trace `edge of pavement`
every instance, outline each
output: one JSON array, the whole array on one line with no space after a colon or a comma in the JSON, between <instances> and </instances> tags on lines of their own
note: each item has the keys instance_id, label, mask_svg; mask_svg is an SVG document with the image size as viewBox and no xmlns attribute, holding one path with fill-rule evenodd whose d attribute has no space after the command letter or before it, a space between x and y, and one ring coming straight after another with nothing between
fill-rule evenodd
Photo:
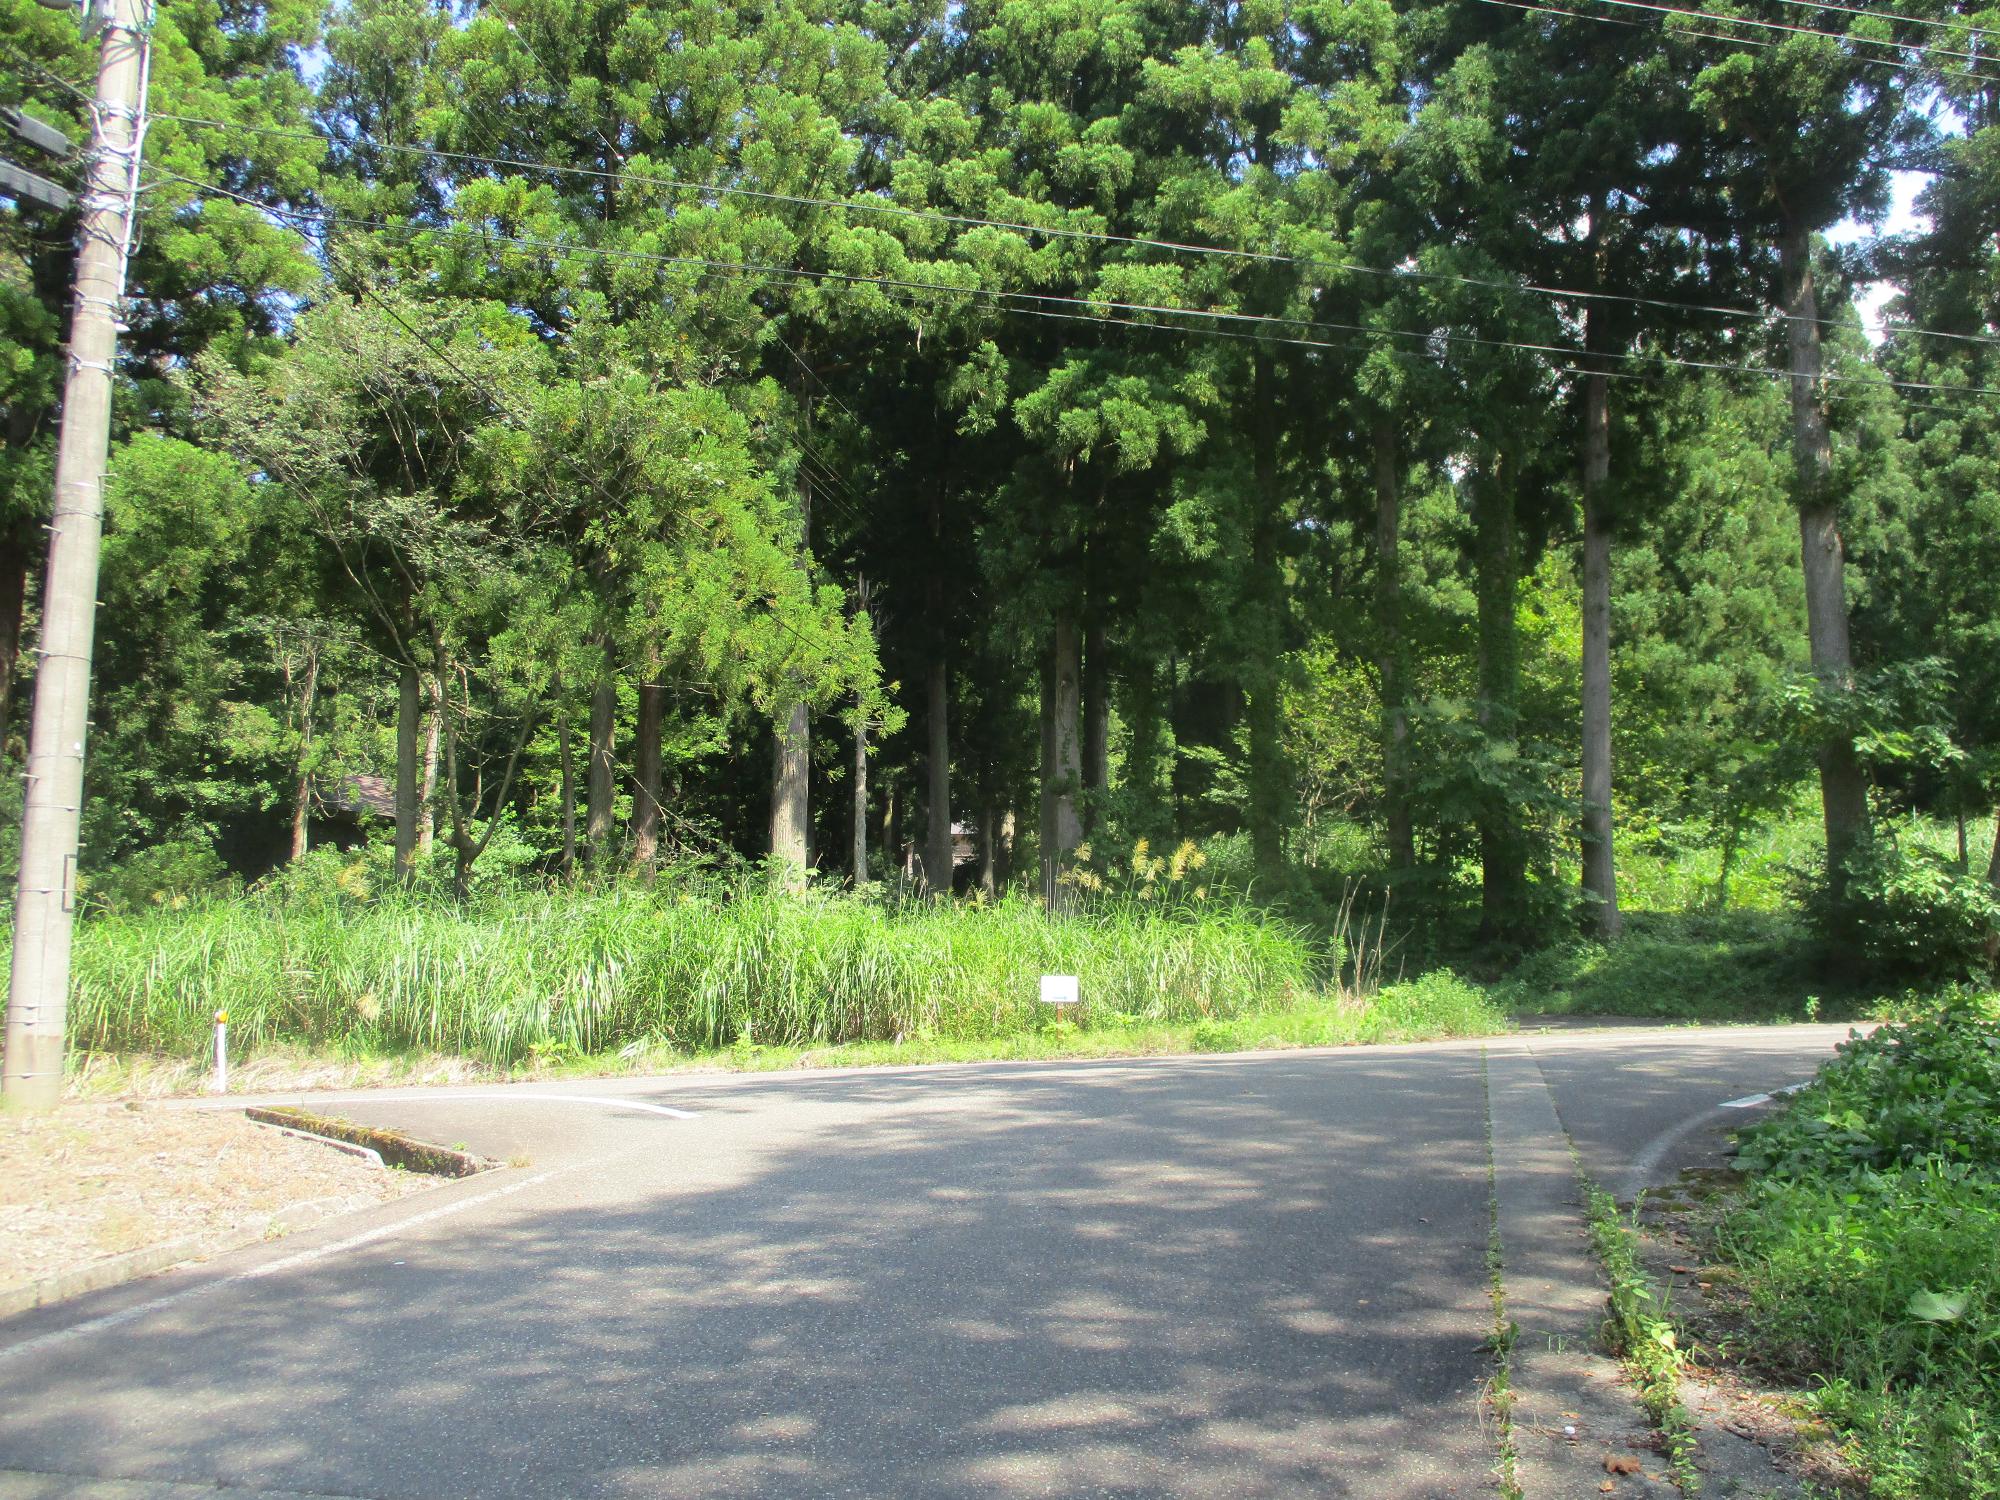
<instances>
[{"instance_id":1,"label":"edge of pavement","mask_svg":"<svg viewBox=\"0 0 2000 1500\"><path fill-rule=\"evenodd\" d=\"M1509 1359L1512 1435L1520 1493L1529 1500L1598 1500L1613 1458L1639 1457L1640 1473L1620 1475L1616 1490L1630 1496L1669 1497L1680 1493L1666 1478L1653 1425L1626 1383L1620 1364L1597 1349L1605 1302L1604 1282L1588 1241L1576 1161L1539 1063L1526 1045L1502 1043L1488 1048L1487 1088L1504 1317L1515 1326Z\"/></svg>"},{"instance_id":2,"label":"edge of pavement","mask_svg":"<svg viewBox=\"0 0 2000 1500\"><path fill-rule=\"evenodd\" d=\"M189 1235L106 1257L34 1280L0 1289L0 1320L98 1291L105 1290L191 1262L204 1260L307 1230L339 1216L378 1206L370 1203L359 1209L347 1199L336 1196L301 1201L249 1219L231 1230Z\"/></svg>"},{"instance_id":3,"label":"edge of pavement","mask_svg":"<svg viewBox=\"0 0 2000 1500\"><path fill-rule=\"evenodd\" d=\"M1602 1351L1609 1288L1590 1242L1580 1165L1541 1065L1527 1038L1496 1041L1487 1050L1487 1103L1504 1318L1515 1326L1508 1357L1511 1438L1519 1493L1525 1500L1601 1500L1606 1493L1627 1497L1671 1497L1683 1493L1673 1482L1658 1430L1642 1407L1619 1361ZM1797 1495L1798 1487L1761 1446L1696 1416L1696 1474L1732 1481L1746 1494ZM1672 1134L1677 1140L1715 1122L1720 1111L1709 1110ZM1636 1472L1613 1463L1618 1458L1639 1459Z\"/></svg>"}]
</instances>

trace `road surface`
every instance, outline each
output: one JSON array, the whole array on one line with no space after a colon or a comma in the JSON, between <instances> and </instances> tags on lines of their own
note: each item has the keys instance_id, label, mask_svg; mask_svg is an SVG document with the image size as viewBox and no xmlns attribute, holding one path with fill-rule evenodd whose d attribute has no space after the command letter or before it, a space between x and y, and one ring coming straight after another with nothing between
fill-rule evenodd
<instances>
[{"instance_id":1,"label":"road surface","mask_svg":"<svg viewBox=\"0 0 2000 1500\"><path fill-rule=\"evenodd\" d=\"M517 1163L291 1239L0 1323L0 1497L539 1497L1352 1496L1390 1500L1490 1494L1495 1440L1480 1403L1493 1318L1487 1259L1495 1185L1505 1197L1510 1160L1489 1157L1485 1043L1135 1061L685 1077L319 1097L304 1103ZM1711 1147L1716 1126L1748 1115L1716 1106L1808 1076L1844 1028L1562 1032L1489 1044L1544 1085L1586 1171L1622 1189Z\"/></svg>"}]
</instances>

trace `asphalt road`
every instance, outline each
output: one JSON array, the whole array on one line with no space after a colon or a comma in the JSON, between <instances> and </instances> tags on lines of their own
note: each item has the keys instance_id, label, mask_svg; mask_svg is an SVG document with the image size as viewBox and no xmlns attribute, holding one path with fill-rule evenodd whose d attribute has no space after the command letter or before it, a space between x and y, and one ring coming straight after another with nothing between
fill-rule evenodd
<instances>
[{"instance_id":1,"label":"asphalt road","mask_svg":"<svg viewBox=\"0 0 2000 1500\"><path fill-rule=\"evenodd\" d=\"M1479 1406L1490 1326L1487 1113L1480 1044L1111 1063L887 1070L341 1096L314 1106L523 1163L285 1241L0 1324L0 1498L86 1495L151 1500L202 1493L351 1497L1068 1496L1471 1496L1489 1493L1494 1449ZM1530 1048L1588 1171L1611 1183L1653 1154L1663 1172L1706 1139L1722 1101L1805 1077L1842 1031L1796 1029L1567 1034L1495 1044Z\"/></svg>"}]
</instances>

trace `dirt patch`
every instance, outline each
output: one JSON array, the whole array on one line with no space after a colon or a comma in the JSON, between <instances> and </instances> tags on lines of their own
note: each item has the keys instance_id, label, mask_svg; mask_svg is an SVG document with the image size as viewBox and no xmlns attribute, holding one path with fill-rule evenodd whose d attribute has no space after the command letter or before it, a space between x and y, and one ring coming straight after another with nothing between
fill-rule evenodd
<instances>
[{"instance_id":1,"label":"dirt patch","mask_svg":"<svg viewBox=\"0 0 2000 1500\"><path fill-rule=\"evenodd\" d=\"M0 1114L0 1290L83 1268L100 1259L194 1236L220 1241L267 1227L274 1212L310 1202L334 1211L371 1206L432 1184L434 1179L376 1167L360 1158L253 1123L237 1113L123 1105L70 1104L46 1115Z\"/></svg>"}]
</instances>

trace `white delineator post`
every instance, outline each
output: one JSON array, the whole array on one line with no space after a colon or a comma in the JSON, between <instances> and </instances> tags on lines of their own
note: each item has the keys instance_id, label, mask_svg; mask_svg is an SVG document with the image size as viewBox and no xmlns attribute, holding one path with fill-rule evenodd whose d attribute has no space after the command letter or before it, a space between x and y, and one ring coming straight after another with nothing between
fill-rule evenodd
<instances>
[{"instance_id":1,"label":"white delineator post","mask_svg":"<svg viewBox=\"0 0 2000 1500\"><path fill-rule=\"evenodd\" d=\"M219 1008L214 1014L214 1068L211 1093L226 1094L228 1087L227 1012Z\"/></svg>"},{"instance_id":2,"label":"white delineator post","mask_svg":"<svg viewBox=\"0 0 2000 1500\"><path fill-rule=\"evenodd\" d=\"M10 1104L48 1110L60 1100L74 915L76 867L103 507L118 327L142 146L149 52L150 0L92 0L92 13L105 18L79 239L72 322L30 733L1 1089Z\"/></svg>"}]
</instances>

